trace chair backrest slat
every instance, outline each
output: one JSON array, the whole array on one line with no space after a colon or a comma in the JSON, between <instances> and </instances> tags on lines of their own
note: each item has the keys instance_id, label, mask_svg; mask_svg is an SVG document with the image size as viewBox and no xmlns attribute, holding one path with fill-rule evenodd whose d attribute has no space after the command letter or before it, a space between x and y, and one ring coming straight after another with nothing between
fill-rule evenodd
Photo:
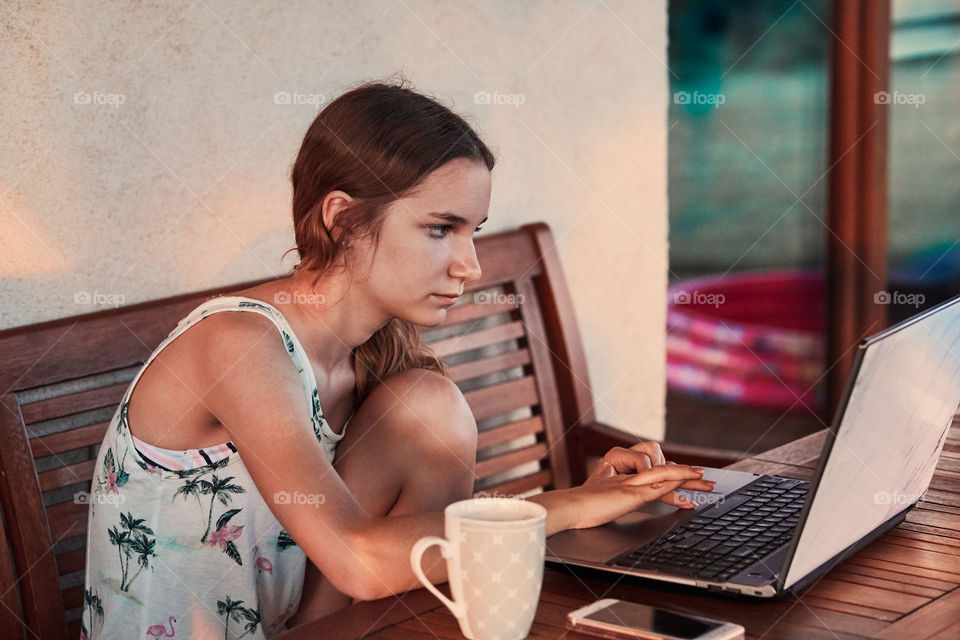
<instances>
[{"instance_id":1,"label":"chair backrest slat","mask_svg":"<svg viewBox=\"0 0 960 640\"><path fill-rule=\"evenodd\" d=\"M57 556L57 562L58 572L60 576L70 573L83 570L85 566L85 548L81 548L69 552L63 553Z\"/></svg>"},{"instance_id":2,"label":"chair backrest slat","mask_svg":"<svg viewBox=\"0 0 960 640\"><path fill-rule=\"evenodd\" d=\"M491 476L524 464L538 461L544 458L547 453L547 445L541 441L533 445L485 460L478 461L476 465L476 474L480 481Z\"/></svg>"},{"instance_id":3,"label":"chair backrest slat","mask_svg":"<svg viewBox=\"0 0 960 640\"><path fill-rule=\"evenodd\" d=\"M459 353L475 349L480 349L497 343L520 338L524 335L524 328L522 322L516 321L477 331L471 332L430 343L431 348L441 359L454 353Z\"/></svg>"},{"instance_id":4,"label":"chair backrest slat","mask_svg":"<svg viewBox=\"0 0 960 640\"><path fill-rule=\"evenodd\" d=\"M76 493L89 491L98 449L118 404L143 361L182 319L202 301L264 282L258 281L0 331L0 389L9 389L0 408L0 433L6 446L0 448L0 497L5 525L0 537L10 555L0 558L0 602L10 607L0 613L0 636L15 638L23 634L14 611L21 611L32 638L59 638L79 634L79 613L71 608L81 605L88 505ZM571 485L571 450L563 436L583 412L585 369L570 309L551 238L545 225L538 224L478 239L475 246L483 274L449 310L443 323L424 332L424 340L444 362L448 374L460 387L476 418L479 432L475 492L518 495ZM562 364L572 354L575 367Z\"/></svg>"},{"instance_id":5,"label":"chair backrest slat","mask_svg":"<svg viewBox=\"0 0 960 640\"><path fill-rule=\"evenodd\" d=\"M493 485L486 490L478 493L481 495L486 494L493 495L512 496L521 495L541 487L548 486L551 482L551 475L549 470L542 470L504 483Z\"/></svg>"},{"instance_id":6,"label":"chair backrest slat","mask_svg":"<svg viewBox=\"0 0 960 640\"><path fill-rule=\"evenodd\" d=\"M71 414L107 406L116 406L121 400L130 383L125 382L104 387L97 388L78 393L56 397L50 399L21 405L22 414L26 424L31 424Z\"/></svg>"},{"instance_id":7,"label":"chair backrest slat","mask_svg":"<svg viewBox=\"0 0 960 640\"><path fill-rule=\"evenodd\" d=\"M544 430L543 422L540 416L533 417L524 419L486 430L480 433L478 439L478 450L481 451L487 448L509 442L528 435L540 433Z\"/></svg>"},{"instance_id":8,"label":"chair backrest slat","mask_svg":"<svg viewBox=\"0 0 960 640\"><path fill-rule=\"evenodd\" d=\"M453 366L447 368L447 375L454 381L459 383L467 380L517 367L523 367L531 362L529 351L524 348L490 357Z\"/></svg>"},{"instance_id":9,"label":"chair backrest slat","mask_svg":"<svg viewBox=\"0 0 960 640\"><path fill-rule=\"evenodd\" d=\"M481 420L538 404L535 381L531 375L526 377L464 393L464 397L471 408L476 419Z\"/></svg>"},{"instance_id":10,"label":"chair backrest slat","mask_svg":"<svg viewBox=\"0 0 960 640\"><path fill-rule=\"evenodd\" d=\"M477 296L482 302L462 304L453 307L448 310L444 325L446 326L474 321L480 318L510 311L517 306L512 302L499 299L486 301L482 296Z\"/></svg>"},{"instance_id":11,"label":"chair backrest slat","mask_svg":"<svg viewBox=\"0 0 960 640\"><path fill-rule=\"evenodd\" d=\"M94 474L95 460L87 460L82 462L71 465L53 469L38 473L41 491L49 491L63 486L82 482L87 484Z\"/></svg>"},{"instance_id":12,"label":"chair backrest slat","mask_svg":"<svg viewBox=\"0 0 960 640\"><path fill-rule=\"evenodd\" d=\"M43 436L32 438L30 442L33 457L38 458L66 451L73 450L86 446L98 445L102 441L109 422L104 421L85 426L79 427Z\"/></svg>"},{"instance_id":13,"label":"chair backrest slat","mask_svg":"<svg viewBox=\"0 0 960 640\"><path fill-rule=\"evenodd\" d=\"M86 503L69 501L47 507L46 512L51 534L55 542L70 537L82 534L86 532L88 510Z\"/></svg>"}]
</instances>

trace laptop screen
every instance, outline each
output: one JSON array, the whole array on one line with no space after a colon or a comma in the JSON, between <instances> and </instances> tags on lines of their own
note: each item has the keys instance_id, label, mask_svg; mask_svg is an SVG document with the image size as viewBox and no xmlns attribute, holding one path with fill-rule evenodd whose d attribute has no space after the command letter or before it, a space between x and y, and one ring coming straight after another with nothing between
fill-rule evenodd
<instances>
[{"instance_id":1,"label":"laptop screen","mask_svg":"<svg viewBox=\"0 0 960 640\"><path fill-rule=\"evenodd\" d=\"M863 347L856 377L807 516L783 586L790 587L918 499L928 486L960 400L960 297L870 338Z\"/></svg>"}]
</instances>

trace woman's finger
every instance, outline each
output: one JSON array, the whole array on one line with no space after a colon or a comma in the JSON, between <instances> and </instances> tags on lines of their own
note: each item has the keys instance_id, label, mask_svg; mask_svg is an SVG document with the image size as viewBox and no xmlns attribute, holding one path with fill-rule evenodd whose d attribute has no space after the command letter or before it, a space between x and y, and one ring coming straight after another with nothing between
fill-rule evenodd
<instances>
[{"instance_id":1,"label":"woman's finger","mask_svg":"<svg viewBox=\"0 0 960 640\"><path fill-rule=\"evenodd\" d=\"M651 461L651 466L654 466L666 464L666 461L659 443L652 441L648 441L638 443L629 448L632 450L645 452Z\"/></svg>"},{"instance_id":2,"label":"woman's finger","mask_svg":"<svg viewBox=\"0 0 960 640\"><path fill-rule=\"evenodd\" d=\"M612 465L604 460L601 460L600 464L589 474L588 478L598 478L611 477L616 475L616 470Z\"/></svg>"},{"instance_id":3,"label":"woman's finger","mask_svg":"<svg viewBox=\"0 0 960 640\"><path fill-rule=\"evenodd\" d=\"M634 473L660 465L665 464L662 453L658 444L654 442L641 442L629 448L616 447L608 451L604 457L604 461L610 463L618 473Z\"/></svg>"},{"instance_id":4,"label":"woman's finger","mask_svg":"<svg viewBox=\"0 0 960 640\"><path fill-rule=\"evenodd\" d=\"M677 465L663 465L644 470L637 473L627 480L631 484L647 484L652 485L656 483L663 483L671 481L677 481L678 485L687 480L702 479L703 468L694 468L687 465Z\"/></svg>"},{"instance_id":5,"label":"woman's finger","mask_svg":"<svg viewBox=\"0 0 960 640\"><path fill-rule=\"evenodd\" d=\"M702 491L712 491L715 486L716 482L700 479L686 480L680 486L685 489L690 489Z\"/></svg>"},{"instance_id":6,"label":"woman's finger","mask_svg":"<svg viewBox=\"0 0 960 640\"><path fill-rule=\"evenodd\" d=\"M679 493L674 490L665 494L658 499L661 501L679 508L692 509L696 507L697 505L682 494Z\"/></svg>"}]
</instances>

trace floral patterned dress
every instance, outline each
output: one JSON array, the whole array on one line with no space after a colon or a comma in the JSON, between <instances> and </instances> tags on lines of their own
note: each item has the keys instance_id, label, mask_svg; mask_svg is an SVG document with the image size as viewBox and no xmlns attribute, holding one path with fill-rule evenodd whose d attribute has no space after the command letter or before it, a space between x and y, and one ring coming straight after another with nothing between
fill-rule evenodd
<instances>
[{"instance_id":1,"label":"floral patterned dress","mask_svg":"<svg viewBox=\"0 0 960 640\"><path fill-rule=\"evenodd\" d=\"M312 429L331 463L343 433L332 432L321 411L314 374L305 352L284 316L274 307L259 300L232 296L210 299L186 316L155 350L132 381L107 430L96 460L89 510L82 637L92 639L177 637L195 639L218 638L268 639L286 629L286 620L297 611L303 585L307 556L274 517L231 442L201 449L174 451L152 446L134 437L128 425L127 408L130 396L142 373L161 350L199 320L221 311L244 311L262 314L274 322L304 385L305 399L312 411Z\"/></svg>"}]
</instances>

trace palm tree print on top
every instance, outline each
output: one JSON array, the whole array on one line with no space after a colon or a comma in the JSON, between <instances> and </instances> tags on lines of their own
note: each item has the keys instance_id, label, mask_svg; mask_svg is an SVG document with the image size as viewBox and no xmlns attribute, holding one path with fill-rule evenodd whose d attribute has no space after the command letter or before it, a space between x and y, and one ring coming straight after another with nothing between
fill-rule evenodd
<instances>
[{"instance_id":1,"label":"palm tree print on top","mask_svg":"<svg viewBox=\"0 0 960 640\"><path fill-rule=\"evenodd\" d=\"M249 634L255 633L261 621L261 616L258 608L254 609L243 607L243 600L234 601L229 596L225 596L225 601L218 601L217 604L218 615L225 616L224 639L226 640L229 636L229 629L230 621L240 622L247 619L244 632L235 638L239 639Z\"/></svg>"},{"instance_id":2,"label":"palm tree print on top","mask_svg":"<svg viewBox=\"0 0 960 640\"><path fill-rule=\"evenodd\" d=\"M278 550L282 552L289 547L293 546L297 546L297 544L291 536L285 530L281 530L278 535L276 543Z\"/></svg>"},{"instance_id":3,"label":"palm tree print on top","mask_svg":"<svg viewBox=\"0 0 960 640\"><path fill-rule=\"evenodd\" d=\"M87 588L84 593L84 601L83 610L81 616L81 640L87 640L93 632L95 619L99 619L101 624L104 617L104 611L100 597L93 592L91 588ZM87 615L88 610L90 623L89 631L82 617Z\"/></svg>"},{"instance_id":4,"label":"palm tree print on top","mask_svg":"<svg viewBox=\"0 0 960 640\"><path fill-rule=\"evenodd\" d=\"M202 477L190 478L174 493L172 501L181 496L186 500L193 496L206 516L206 528L201 537L201 542L205 546L217 547L238 564L242 565L241 557L234 541L242 534L243 526L228 526L229 520L242 510L237 508L229 509L219 516L215 530L211 533L213 510L215 502L219 500L222 505L229 506L233 495L247 493L242 486L231 483L235 476L228 476L222 479L214 473L209 481ZM203 500L200 496L210 496L208 508L204 510Z\"/></svg>"},{"instance_id":5,"label":"palm tree print on top","mask_svg":"<svg viewBox=\"0 0 960 640\"><path fill-rule=\"evenodd\" d=\"M154 531L149 527L143 524L146 520L134 518L132 513L121 514L120 530L116 525L108 530L110 543L118 548L118 553L120 560L121 573L120 590L127 592L135 579L139 576L143 569L150 566L150 558L158 557L155 552L156 539L147 537L154 535ZM139 568L134 575L129 576L131 559L136 556Z\"/></svg>"},{"instance_id":6,"label":"palm tree print on top","mask_svg":"<svg viewBox=\"0 0 960 640\"><path fill-rule=\"evenodd\" d=\"M125 428L129 433L128 418L128 408L129 402L125 399L120 406L119 420L117 422L116 430L118 434Z\"/></svg>"}]
</instances>

